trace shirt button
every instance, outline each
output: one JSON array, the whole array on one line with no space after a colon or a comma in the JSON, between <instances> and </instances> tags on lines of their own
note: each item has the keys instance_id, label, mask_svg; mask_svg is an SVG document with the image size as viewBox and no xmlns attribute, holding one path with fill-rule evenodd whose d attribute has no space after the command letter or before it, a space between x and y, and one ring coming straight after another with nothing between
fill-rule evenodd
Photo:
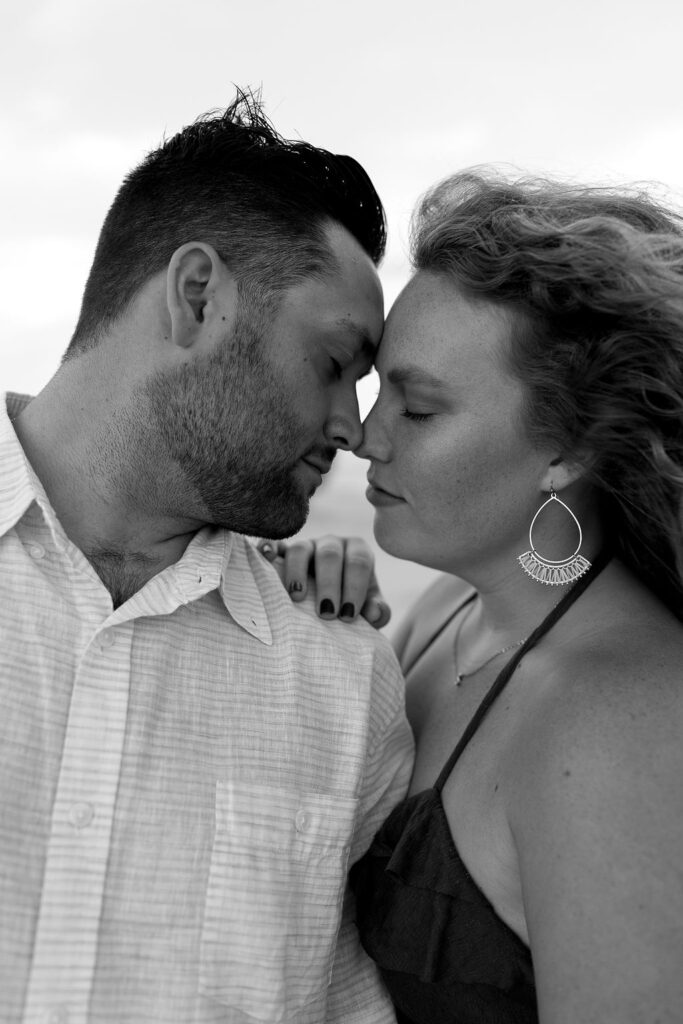
<instances>
[{"instance_id":1,"label":"shirt button","mask_svg":"<svg viewBox=\"0 0 683 1024\"><path fill-rule=\"evenodd\" d=\"M100 645L101 649L106 650L114 645L116 639L114 634L112 630L104 632L100 635L99 640Z\"/></svg>"},{"instance_id":2,"label":"shirt button","mask_svg":"<svg viewBox=\"0 0 683 1024\"><path fill-rule=\"evenodd\" d=\"M67 1007L63 1006L55 1006L46 1012L44 1019L44 1024L68 1024L69 1013Z\"/></svg>"},{"instance_id":3,"label":"shirt button","mask_svg":"<svg viewBox=\"0 0 683 1024\"><path fill-rule=\"evenodd\" d=\"M310 816L305 810L301 809L297 813L295 819L295 827L298 832L303 832L307 830L310 822Z\"/></svg>"},{"instance_id":4,"label":"shirt button","mask_svg":"<svg viewBox=\"0 0 683 1024\"><path fill-rule=\"evenodd\" d=\"M95 811L94 807L89 802L80 802L72 805L69 811L69 820L74 827L80 829L86 828L92 821L94 817Z\"/></svg>"},{"instance_id":5,"label":"shirt button","mask_svg":"<svg viewBox=\"0 0 683 1024\"><path fill-rule=\"evenodd\" d=\"M29 554L32 558L37 560L42 559L45 555L45 549L41 544L37 543L33 543L28 546L28 550Z\"/></svg>"}]
</instances>

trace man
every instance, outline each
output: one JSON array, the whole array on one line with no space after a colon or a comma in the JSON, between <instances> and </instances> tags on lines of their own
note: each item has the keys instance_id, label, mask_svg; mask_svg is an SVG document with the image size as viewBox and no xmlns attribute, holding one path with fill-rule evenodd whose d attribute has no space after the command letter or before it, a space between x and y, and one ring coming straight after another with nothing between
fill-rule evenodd
<instances>
[{"instance_id":1,"label":"man","mask_svg":"<svg viewBox=\"0 0 683 1024\"><path fill-rule=\"evenodd\" d=\"M9 395L0 426L0 766L0 1019L4 1022L177 1022L390 1022L394 1017L356 938L349 902L341 920L346 871L406 787L412 745L403 715L401 679L389 649L365 624L349 629L291 604L273 569L240 534L284 537L298 530L337 449L354 449L362 439L354 385L370 365L382 328L382 295L375 268L384 248L383 210L369 180L356 161L277 137L253 98L241 94L225 114L204 117L149 155L124 181L103 226L74 335L58 373L34 400Z\"/></svg>"}]
</instances>

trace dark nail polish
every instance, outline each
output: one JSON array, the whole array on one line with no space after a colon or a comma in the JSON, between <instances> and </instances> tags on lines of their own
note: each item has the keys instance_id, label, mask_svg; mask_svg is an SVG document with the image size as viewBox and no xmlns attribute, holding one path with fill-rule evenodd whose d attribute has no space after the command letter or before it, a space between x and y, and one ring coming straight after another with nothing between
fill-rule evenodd
<instances>
[{"instance_id":1,"label":"dark nail polish","mask_svg":"<svg viewBox=\"0 0 683 1024\"><path fill-rule=\"evenodd\" d=\"M334 615L335 611L334 605L331 600L326 598L321 601L320 606L320 615Z\"/></svg>"},{"instance_id":2,"label":"dark nail polish","mask_svg":"<svg viewBox=\"0 0 683 1024\"><path fill-rule=\"evenodd\" d=\"M355 614L355 608L354 604L350 602L347 602L342 605L341 612L341 617L346 618L352 619Z\"/></svg>"}]
</instances>

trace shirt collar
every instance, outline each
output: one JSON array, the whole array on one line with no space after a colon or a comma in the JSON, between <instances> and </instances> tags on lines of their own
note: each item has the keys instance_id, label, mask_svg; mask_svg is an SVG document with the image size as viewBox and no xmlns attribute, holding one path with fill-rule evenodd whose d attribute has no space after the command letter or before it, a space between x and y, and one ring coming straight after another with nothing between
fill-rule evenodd
<instances>
[{"instance_id":1,"label":"shirt collar","mask_svg":"<svg viewBox=\"0 0 683 1024\"><path fill-rule=\"evenodd\" d=\"M262 591L259 586L259 579L265 584L265 575L258 570L264 567L258 563L261 557L244 537L225 531L221 531L225 539L225 552L219 590L227 610L231 616L242 628L265 644L272 645L273 638Z\"/></svg>"},{"instance_id":2,"label":"shirt collar","mask_svg":"<svg viewBox=\"0 0 683 1024\"><path fill-rule=\"evenodd\" d=\"M31 396L12 393L0 394L0 465L2 469L0 476L0 537L16 525L34 501L38 502L45 514L49 503L44 491L23 450L12 424L13 419L22 411L31 400Z\"/></svg>"}]
</instances>

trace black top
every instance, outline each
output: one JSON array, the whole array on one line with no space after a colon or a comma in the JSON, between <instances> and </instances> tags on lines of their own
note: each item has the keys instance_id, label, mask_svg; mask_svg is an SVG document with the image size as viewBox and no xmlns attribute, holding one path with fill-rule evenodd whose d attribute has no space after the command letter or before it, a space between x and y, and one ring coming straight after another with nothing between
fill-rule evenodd
<instances>
[{"instance_id":1,"label":"black top","mask_svg":"<svg viewBox=\"0 0 683 1024\"><path fill-rule=\"evenodd\" d=\"M410 797L397 806L381 828L366 855L351 870L351 883L356 895L358 928L364 948L378 965L396 1008L398 1024L532 1024L538 1020L532 962L529 948L502 920L469 874L456 849L445 814L440 792L460 755L525 654L543 637L606 565L610 555L603 553L550 613L499 673L468 725L433 787ZM449 618L449 622L475 594L470 595Z\"/></svg>"}]
</instances>

